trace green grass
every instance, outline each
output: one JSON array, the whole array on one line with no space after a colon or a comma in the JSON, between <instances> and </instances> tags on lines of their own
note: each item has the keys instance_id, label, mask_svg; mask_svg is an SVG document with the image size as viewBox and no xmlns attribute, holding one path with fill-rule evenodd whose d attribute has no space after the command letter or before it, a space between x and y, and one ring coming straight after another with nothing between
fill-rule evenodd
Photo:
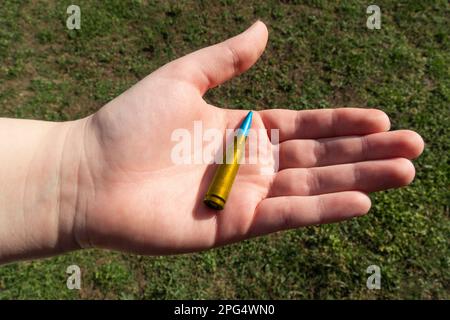
<instances>
[{"instance_id":1,"label":"green grass","mask_svg":"<svg viewBox=\"0 0 450 320\"><path fill-rule=\"evenodd\" d=\"M247 73L207 94L206 100L217 105L233 108L260 109L276 107L299 109L345 106L379 107L390 115L394 129L409 128L418 131L426 140L426 150L416 162L417 176L411 187L375 194L370 215L347 222L280 233L201 253L168 257L146 257L96 250L77 252L39 261L17 263L0 267L0 299L23 298L289 298L450 298L449 201L450 50L449 41L450 9L447 1L377 1L382 11L382 30L367 30L366 25L366 1L235 1L231 0L186 2L144 1L75 1L81 8L81 30L66 30L66 7L74 1L26 1L4 0L0 9L0 116L54 120L70 120L88 115L147 74L174 58L238 33L259 17L266 22L271 33L268 47L258 64ZM73 263L82 268L82 290L69 291L66 287L66 268ZM373 291L366 289L366 268L373 264L380 265L382 273L382 290Z\"/></svg>"}]
</instances>

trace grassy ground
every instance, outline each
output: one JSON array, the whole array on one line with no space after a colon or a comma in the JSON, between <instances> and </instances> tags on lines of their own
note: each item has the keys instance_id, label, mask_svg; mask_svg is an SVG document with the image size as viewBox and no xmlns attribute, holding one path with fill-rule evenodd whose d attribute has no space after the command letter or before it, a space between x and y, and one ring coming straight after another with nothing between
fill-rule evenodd
<instances>
[{"instance_id":1,"label":"grassy ground","mask_svg":"<svg viewBox=\"0 0 450 320\"><path fill-rule=\"evenodd\" d=\"M382 30L366 29L367 1L202 1L191 2L141 1L34 1L4 0L0 7L0 116L54 120L70 120L88 115L147 74L172 59L240 32L258 17L267 22L270 32L269 45L261 60L250 72L207 94L209 102L226 107L261 109L272 107L299 109L346 106L380 107L390 115L394 128L410 128L418 131L426 140L426 150L416 164L417 178L410 188L379 193L373 197L373 208L368 216L348 222L281 233L202 253L170 257L146 257L96 250L78 252L40 261L18 263L0 267L0 298L289 298L450 298L449 188L450 60L449 36L450 12L448 1L375 1L382 9ZM82 289L73 291L66 289L66 268L73 263L82 268ZM67 6L73 2L81 7L81 30L68 31L65 26ZM382 273L381 290L368 290L366 268L373 264L380 265Z\"/></svg>"}]
</instances>

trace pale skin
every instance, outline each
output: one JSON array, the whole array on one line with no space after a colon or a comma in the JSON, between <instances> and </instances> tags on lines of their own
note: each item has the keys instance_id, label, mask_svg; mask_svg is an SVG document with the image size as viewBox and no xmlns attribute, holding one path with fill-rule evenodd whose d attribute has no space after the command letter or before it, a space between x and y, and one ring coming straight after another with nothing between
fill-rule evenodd
<instances>
[{"instance_id":1,"label":"pale skin","mask_svg":"<svg viewBox=\"0 0 450 320\"><path fill-rule=\"evenodd\" d=\"M258 22L241 34L224 42L195 52L165 65L107 104L96 113L80 120L58 123L30 120L0 119L0 263L54 255L81 248L96 247L146 254L170 254L198 251L286 229L341 221L366 214L372 205L367 193L409 185L416 172L410 160L420 156L424 146L423 140L417 133L407 130L390 131L389 117L380 110L351 108L299 111L272 109L254 113L252 129L280 129L279 171L272 175L260 174L260 164L245 164L241 167L224 210L219 212L206 207L202 201L215 169L214 165L205 164L179 165L171 160L171 151L176 142L171 140L171 133L178 128L193 130L193 121L203 121L203 128L236 129L248 111L223 109L206 103L202 96L208 90L240 74L252 66L263 52L268 39L268 30L262 22Z\"/></svg>"}]
</instances>

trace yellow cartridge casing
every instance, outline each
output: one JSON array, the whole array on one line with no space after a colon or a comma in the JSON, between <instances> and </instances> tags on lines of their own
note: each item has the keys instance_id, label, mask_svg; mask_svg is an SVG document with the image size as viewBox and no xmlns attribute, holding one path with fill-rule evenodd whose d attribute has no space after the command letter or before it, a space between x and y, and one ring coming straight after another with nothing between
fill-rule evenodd
<instances>
[{"instance_id":1,"label":"yellow cartridge casing","mask_svg":"<svg viewBox=\"0 0 450 320\"><path fill-rule=\"evenodd\" d=\"M222 210L224 207L239 168L241 158L244 153L247 136L243 134L239 134L234 137L234 142L224 156L223 162L217 169L204 199L204 203L210 208L218 210ZM226 158L228 153L228 159Z\"/></svg>"}]
</instances>

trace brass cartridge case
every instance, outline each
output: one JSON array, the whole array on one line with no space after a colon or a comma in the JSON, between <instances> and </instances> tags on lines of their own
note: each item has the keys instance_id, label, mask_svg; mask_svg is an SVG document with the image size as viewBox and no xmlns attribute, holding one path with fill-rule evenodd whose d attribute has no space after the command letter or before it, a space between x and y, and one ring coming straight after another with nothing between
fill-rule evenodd
<instances>
[{"instance_id":1,"label":"brass cartridge case","mask_svg":"<svg viewBox=\"0 0 450 320\"><path fill-rule=\"evenodd\" d=\"M223 163L219 165L217 169L204 199L204 203L209 207L216 210L222 210L224 207L227 200L240 165L241 159L245 151L246 135L240 134L233 138L233 143L224 155Z\"/></svg>"}]
</instances>

